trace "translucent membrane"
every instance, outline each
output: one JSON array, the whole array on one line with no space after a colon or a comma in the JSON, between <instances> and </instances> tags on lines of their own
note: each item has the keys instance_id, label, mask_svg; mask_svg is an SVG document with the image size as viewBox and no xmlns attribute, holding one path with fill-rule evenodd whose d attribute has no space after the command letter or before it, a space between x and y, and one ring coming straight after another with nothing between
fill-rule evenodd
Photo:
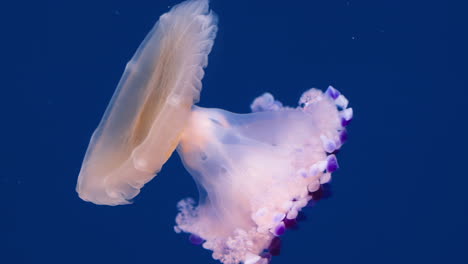
<instances>
[{"instance_id":1,"label":"translucent membrane","mask_svg":"<svg viewBox=\"0 0 468 264\"><path fill-rule=\"evenodd\" d=\"M77 191L82 199L98 204L114 205L125 204L139 193L144 184L153 178L177 146L181 134L189 117L192 105L198 101L204 72L203 68L207 66L208 56L213 44L217 29L215 16L208 8L208 1L204 0L186 1L176 6L162 16L149 33L127 65L109 105L98 127L92 137L78 178Z\"/></svg>"}]
</instances>

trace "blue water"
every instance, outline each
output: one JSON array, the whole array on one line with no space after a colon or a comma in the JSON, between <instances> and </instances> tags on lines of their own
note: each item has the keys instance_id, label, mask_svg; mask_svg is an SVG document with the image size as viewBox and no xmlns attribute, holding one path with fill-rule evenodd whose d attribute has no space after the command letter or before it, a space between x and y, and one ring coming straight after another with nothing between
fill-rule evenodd
<instances>
[{"instance_id":1,"label":"blue water","mask_svg":"<svg viewBox=\"0 0 468 264\"><path fill-rule=\"evenodd\" d=\"M331 84L346 94L356 114L349 130L351 138L339 154L341 169L333 175L333 196L305 212L307 219L297 231L291 231L284 235L282 253L272 263L380 263L468 263L468 175L466 167L467 103L467 24L462 17L463 8L436 1L282 1L212 0L212 7L219 16L219 31L204 79L200 106L218 107L237 112L247 112L252 99L267 90L288 105L295 105L302 92L310 87L325 88ZM197 195L197 188L175 154L157 177L145 187L132 205L115 207L97 206L80 200L74 190L79 169L90 137L101 117L127 62L159 15L178 2L171 0L152 1L59 1L18 3L6 24L5 53L7 70L3 82L2 163L0 178L0 263L90 263L214 263L208 251L190 244L185 236L173 232L176 202L185 197Z\"/></svg>"}]
</instances>

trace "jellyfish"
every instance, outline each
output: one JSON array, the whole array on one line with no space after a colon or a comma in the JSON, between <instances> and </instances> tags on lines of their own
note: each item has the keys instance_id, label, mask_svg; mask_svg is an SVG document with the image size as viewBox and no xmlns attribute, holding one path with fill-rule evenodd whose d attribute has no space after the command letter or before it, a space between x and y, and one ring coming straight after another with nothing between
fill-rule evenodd
<instances>
[{"instance_id":1,"label":"jellyfish","mask_svg":"<svg viewBox=\"0 0 468 264\"><path fill-rule=\"evenodd\" d=\"M100 123L91 138L79 175L76 189L81 199L100 205L121 205L131 203L142 187L159 173L167 160L176 150L184 166L194 179L199 189L199 202L191 198L181 200L177 205L179 212L176 218L175 231L189 233L192 242L212 251L212 257L225 264L268 264L272 256L279 253L280 237L295 221L302 209L321 198L333 172L339 168L336 154L347 139L347 127L354 115L344 95L330 85L325 92L314 88L305 91L299 100L297 107L286 107L267 92L253 100L250 113L238 114L219 109L209 109L195 105L199 100L204 72L217 30L217 17L209 8L208 0L189 0L175 6L161 17L144 40L128 64Z\"/></svg>"}]
</instances>

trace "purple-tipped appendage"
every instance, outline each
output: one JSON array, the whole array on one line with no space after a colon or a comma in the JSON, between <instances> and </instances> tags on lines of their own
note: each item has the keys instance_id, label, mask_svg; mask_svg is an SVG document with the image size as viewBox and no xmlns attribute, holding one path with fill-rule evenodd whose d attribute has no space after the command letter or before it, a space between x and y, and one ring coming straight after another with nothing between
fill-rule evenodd
<instances>
[{"instance_id":1,"label":"purple-tipped appendage","mask_svg":"<svg viewBox=\"0 0 468 264\"><path fill-rule=\"evenodd\" d=\"M192 244L197 245L201 245L202 243L203 245L204 239L194 234L191 234L189 238L189 240Z\"/></svg>"},{"instance_id":2,"label":"purple-tipped appendage","mask_svg":"<svg viewBox=\"0 0 468 264\"><path fill-rule=\"evenodd\" d=\"M291 219L285 218L284 221L285 227L288 229L296 229L297 227L297 220L295 219Z\"/></svg>"},{"instance_id":3,"label":"purple-tipped appendage","mask_svg":"<svg viewBox=\"0 0 468 264\"><path fill-rule=\"evenodd\" d=\"M346 130L347 129L345 129L341 131L339 136L340 138L341 144L344 144L348 139L348 134Z\"/></svg>"},{"instance_id":4,"label":"purple-tipped appendage","mask_svg":"<svg viewBox=\"0 0 468 264\"><path fill-rule=\"evenodd\" d=\"M341 125L344 127L346 127L351 121L353 117L353 109L351 108L346 108L348 109L344 109L340 114L341 114Z\"/></svg>"},{"instance_id":5,"label":"purple-tipped appendage","mask_svg":"<svg viewBox=\"0 0 468 264\"><path fill-rule=\"evenodd\" d=\"M279 225L274 228L273 232L275 236L280 236L284 234L286 230L286 227L284 223L282 221Z\"/></svg>"},{"instance_id":6,"label":"purple-tipped appendage","mask_svg":"<svg viewBox=\"0 0 468 264\"><path fill-rule=\"evenodd\" d=\"M331 97L331 98L335 100L336 99L337 99L340 94L340 92L338 90L331 86L329 86L326 91L325 94L326 94Z\"/></svg>"},{"instance_id":7,"label":"purple-tipped appendage","mask_svg":"<svg viewBox=\"0 0 468 264\"><path fill-rule=\"evenodd\" d=\"M281 243L281 241L279 237L274 237L270 244L268 248L269 252L272 256L276 256L280 255Z\"/></svg>"},{"instance_id":8,"label":"purple-tipped appendage","mask_svg":"<svg viewBox=\"0 0 468 264\"><path fill-rule=\"evenodd\" d=\"M344 127L348 126L349 124L352 120L352 118L351 118L348 120L347 120L343 118L341 120L341 126Z\"/></svg>"},{"instance_id":9,"label":"purple-tipped appendage","mask_svg":"<svg viewBox=\"0 0 468 264\"><path fill-rule=\"evenodd\" d=\"M336 171L339 167L338 162L336 156L332 154L327 157L327 171L331 173L332 172Z\"/></svg>"}]
</instances>

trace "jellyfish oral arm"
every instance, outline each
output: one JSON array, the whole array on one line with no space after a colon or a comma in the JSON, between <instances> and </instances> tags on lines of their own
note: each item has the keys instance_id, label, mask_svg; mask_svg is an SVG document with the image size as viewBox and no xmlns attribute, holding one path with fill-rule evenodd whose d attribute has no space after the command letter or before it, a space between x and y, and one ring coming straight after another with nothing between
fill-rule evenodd
<instances>
[{"instance_id":1,"label":"jellyfish oral arm","mask_svg":"<svg viewBox=\"0 0 468 264\"><path fill-rule=\"evenodd\" d=\"M295 219L302 208L312 199L312 195L321 185L331 180L331 174L339 167L334 152L344 144L341 135L346 132L342 120L344 115L350 122L350 108L342 110L341 102L329 95L330 87L325 94L315 88L304 93L300 100L300 106L296 108L285 107L270 94L266 94L256 99L251 107L256 113L246 114L235 114L223 110L193 107L192 115L182 136L177 150L186 168L192 175L201 190L201 199L196 207L192 199L180 201L179 206L180 212L176 219L178 230L193 234L205 240L204 247L213 251L213 256L226 264L240 263L259 255L271 244L275 237L284 233L287 221Z\"/></svg>"}]
</instances>

